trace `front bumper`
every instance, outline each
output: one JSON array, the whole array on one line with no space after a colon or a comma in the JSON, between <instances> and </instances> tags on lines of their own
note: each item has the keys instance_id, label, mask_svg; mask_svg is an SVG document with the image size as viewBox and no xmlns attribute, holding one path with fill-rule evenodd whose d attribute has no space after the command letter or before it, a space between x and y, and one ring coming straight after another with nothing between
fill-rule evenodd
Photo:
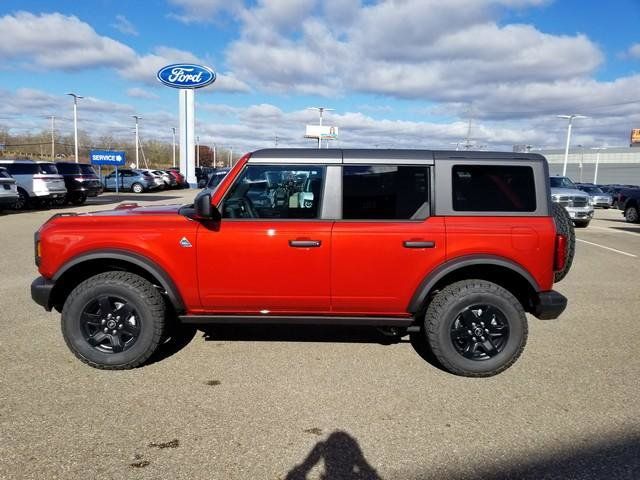
<instances>
[{"instance_id":1,"label":"front bumper","mask_svg":"<svg viewBox=\"0 0 640 480\"><path fill-rule=\"evenodd\" d=\"M569 215L572 220L591 220L594 214L594 210L592 206L587 207L565 207Z\"/></svg>"},{"instance_id":2,"label":"front bumper","mask_svg":"<svg viewBox=\"0 0 640 480\"><path fill-rule=\"evenodd\" d=\"M5 207L9 207L14 205L18 199L18 195L12 196L14 195L0 195L0 206Z\"/></svg>"},{"instance_id":3,"label":"front bumper","mask_svg":"<svg viewBox=\"0 0 640 480\"><path fill-rule=\"evenodd\" d=\"M51 302L51 293L55 284L55 283L41 276L37 278L32 282L31 287L31 294L32 298L35 302L43 307L48 311L51 311L52 307Z\"/></svg>"},{"instance_id":4,"label":"front bumper","mask_svg":"<svg viewBox=\"0 0 640 480\"><path fill-rule=\"evenodd\" d=\"M559 317L567 307L567 298L555 291L551 290L552 291L538 292L535 298L534 298L532 314L539 319L546 320L555 319Z\"/></svg>"}]
</instances>

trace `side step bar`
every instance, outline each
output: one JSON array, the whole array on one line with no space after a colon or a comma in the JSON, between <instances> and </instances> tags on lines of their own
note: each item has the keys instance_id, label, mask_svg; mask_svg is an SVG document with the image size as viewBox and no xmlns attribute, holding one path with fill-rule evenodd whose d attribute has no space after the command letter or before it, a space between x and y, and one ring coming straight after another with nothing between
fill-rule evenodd
<instances>
[{"instance_id":1,"label":"side step bar","mask_svg":"<svg viewBox=\"0 0 640 480\"><path fill-rule=\"evenodd\" d=\"M198 324L202 325L211 324L293 324L362 326L369 326L408 327L414 322L414 318L390 317L371 317L349 316L308 316L268 315L183 315L178 317L181 322L187 324Z\"/></svg>"}]
</instances>

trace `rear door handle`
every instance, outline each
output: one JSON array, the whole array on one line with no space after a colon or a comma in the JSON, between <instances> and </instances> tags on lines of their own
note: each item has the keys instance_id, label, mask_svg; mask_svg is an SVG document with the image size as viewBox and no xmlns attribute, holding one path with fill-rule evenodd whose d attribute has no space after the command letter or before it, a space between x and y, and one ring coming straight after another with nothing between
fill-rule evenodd
<instances>
[{"instance_id":1,"label":"rear door handle","mask_svg":"<svg viewBox=\"0 0 640 480\"><path fill-rule=\"evenodd\" d=\"M321 241L317 240L289 240L289 245L290 247L299 248L313 248L320 247L321 245Z\"/></svg>"},{"instance_id":2,"label":"rear door handle","mask_svg":"<svg viewBox=\"0 0 640 480\"><path fill-rule=\"evenodd\" d=\"M433 241L420 241L408 240L403 242L404 247L407 248L434 248L435 246L435 242Z\"/></svg>"}]
</instances>

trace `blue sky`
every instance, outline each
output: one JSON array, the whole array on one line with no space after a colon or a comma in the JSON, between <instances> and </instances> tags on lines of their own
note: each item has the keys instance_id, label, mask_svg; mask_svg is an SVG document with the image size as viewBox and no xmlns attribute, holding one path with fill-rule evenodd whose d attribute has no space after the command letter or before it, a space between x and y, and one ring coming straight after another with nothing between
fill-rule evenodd
<instances>
[{"instance_id":1,"label":"blue sky","mask_svg":"<svg viewBox=\"0 0 640 480\"><path fill-rule=\"evenodd\" d=\"M0 5L0 28L5 39L0 47L0 88L8 102L0 108L0 125L18 132L46 128L46 115L59 115L61 132L69 129L70 99L63 95L71 90L89 98L80 103L80 128L92 135L129 135L132 114L142 114L141 128L145 138L167 139L177 122L177 92L156 82L155 71L164 63L194 60L213 67L220 76L212 87L198 91L198 132L204 140L249 149L270 145L278 135L281 145L304 146L304 124L315 122L315 114L305 107L322 105L334 108L327 120L341 128L341 146L444 147L463 139L471 118L473 140L478 146L505 149L518 142L544 147L560 146L565 126L555 119L556 113L586 113L591 117L576 126L576 142L586 145L623 145L632 126L640 126L638 111L640 96L640 2L633 0L605 2L525 0L418 0L367 2L356 0L272 0L224 2L220 0L60 1L4 0Z\"/></svg>"}]
</instances>

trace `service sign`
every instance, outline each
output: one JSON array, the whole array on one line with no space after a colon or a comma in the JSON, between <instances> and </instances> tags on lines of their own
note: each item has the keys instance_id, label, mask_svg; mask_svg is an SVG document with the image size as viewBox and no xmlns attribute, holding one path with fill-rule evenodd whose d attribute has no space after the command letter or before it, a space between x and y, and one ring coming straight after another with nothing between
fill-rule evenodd
<instances>
[{"instance_id":1,"label":"service sign","mask_svg":"<svg viewBox=\"0 0 640 480\"><path fill-rule=\"evenodd\" d=\"M123 166L126 164L126 156L124 151L98 150L90 150L90 163L94 165L100 165Z\"/></svg>"},{"instance_id":2,"label":"service sign","mask_svg":"<svg viewBox=\"0 0 640 480\"><path fill-rule=\"evenodd\" d=\"M215 72L211 69L207 67L195 64L173 64L164 67L158 71L157 76L159 81L168 86L181 89L194 89L206 86L214 82L216 78Z\"/></svg>"}]
</instances>

